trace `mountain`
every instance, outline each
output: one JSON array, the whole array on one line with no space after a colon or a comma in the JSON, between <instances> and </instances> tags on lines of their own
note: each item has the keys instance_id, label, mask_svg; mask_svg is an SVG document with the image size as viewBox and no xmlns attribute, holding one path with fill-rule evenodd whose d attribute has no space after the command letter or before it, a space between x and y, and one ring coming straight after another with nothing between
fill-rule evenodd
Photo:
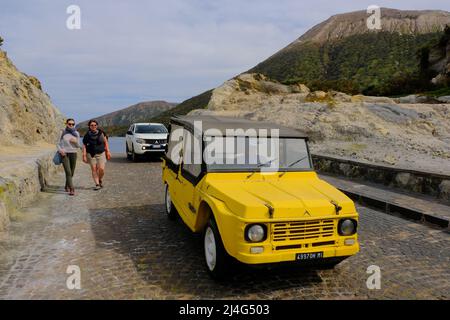
<instances>
[{"instance_id":1,"label":"mountain","mask_svg":"<svg viewBox=\"0 0 450 320\"><path fill-rule=\"evenodd\" d=\"M420 74L421 49L439 40L446 25L450 25L450 13L445 11L404 11L385 8L381 8L381 30L369 30L365 24L369 15L366 11L360 11L336 15L315 26L289 45L248 71L252 73L260 73L286 84L295 83L304 83L314 89L336 89L351 93L363 93L375 95L399 94L421 89L426 81L421 81ZM405 79L411 82L408 86L404 86Z\"/></svg>"},{"instance_id":2,"label":"mountain","mask_svg":"<svg viewBox=\"0 0 450 320\"><path fill-rule=\"evenodd\" d=\"M311 29L291 44L250 70L227 81L222 85L185 101L175 108L156 118L166 121L170 115L185 114L213 114L246 118L258 121L270 121L299 129L311 138L311 150L317 153L351 158L358 160L440 172L449 171L450 147L450 104L440 103L450 100L450 91L448 85L450 66L450 29L445 25L450 24L450 13L442 11L402 11L382 8L382 31L367 31L366 23L367 13L363 11L334 16ZM398 99L381 96L387 94L401 95L438 89L423 95L409 95ZM367 96L359 93L364 93L377 96Z\"/></svg>"},{"instance_id":3,"label":"mountain","mask_svg":"<svg viewBox=\"0 0 450 320\"><path fill-rule=\"evenodd\" d=\"M174 108L164 112L153 118L152 117L152 122L156 122L163 123L167 126L171 117L173 116L186 114L193 110L198 109L203 109L207 107L212 95L213 90L209 90L201 94L186 100L181 103Z\"/></svg>"},{"instance_id":4,"label":"mountain","mask_svg":"<svg viewBox=\"0 0 450 320\"><path fill-rule=\"evenodd\" d=\"M335 91L314 91L302 84L285 85L260 74L242 74L214 89L207 107L192 111L191 115L217 115L244 118L257 121L268 121L295 128L310 138L310 148L315 153L350 158L375 163L379 163L435 172L450 172L450 100L448 104L431 102L417 103L420 97L414 96L397 98L351 95Z\"/></svg>"},{"instance_id":5,"label":"mountain","mask_svg":"<svg viewBox=\"0 0 450 320\"><path fill-rule=\"evenodd\" d=\"M407 11L385 8L381 8L381 31L369 31L366 25L367 11L360 11L335 15L312 28L288 46L252 68L246 73L259 73L285 85L304 83L313 90L336 90L352 94L364 93L370 95L402 95L434 89L433 83L446 87L437 91L441 95L450 94L448 87L448 79L450 71L449 28L445 29L446 25L450 25L450 12L434 10L416 11ZM185 101L176 107L156 117L155 120L167 123L170 116L186 114L194 109L203 109L207 108L213 89Z\"/></svg>"},{"instance_id":6,"label":"mountain","mask_svg":"<svg viewBox=\"0 0 450 320\"><path fill-rule=\"evenodd\" d=\"M210 100L213 90L209 90L201 94L186 100L179 104L164 111L160 112L155 116L150 118L145 118L151 122L162 123L168 126L171 117L173 116L186 114L193 110L206 108ZM108 132L109 135L118 136L124 136L129 126L130 125L114 125L103 128ZM86 129L87 128L83 128L79 131L83 134ZM79 125L87 126L87 122L84 122Z\"/></svg>"},{"instance_id":7,"label":"mountain","mask_svg":"<svg viewBox=\"0 0 450 320\"><path fill-rule=\"evenodd\" d=\"M172 109L177 106L177 104L164 101L149 101L147 102L142 102L117 111L100 116L95 118L101 127L110 134L115 135L119 131L122 135L130 125L131 123L138 122L146 122L162 113ZM82 132L86 130L89 120L78 123L77 127Z\"/></svg>"},{"instance_id":8,"label":"mountain","mask_svg":"<svg viewBox=\"0 0 450 320\"><path fill-rule=\"evenodd\" d=\"M374 31L369 30L367 26L367 19L370 15L365 10L341 14L334 15L323 22L313 27L287 47L294 47L302 43L310 41L317 43L323 43L334 40L338 40L355 35L373 32L385 32L414 35L432 33L438 31L442 31L446 24L450 23L450 12L439 10L400 10L388 8L381 8L381 30L374 29Z\"/></svg>"},{"instance_id":9,"label":"mountain","mask_svg":"<svg viewBox=\"0 0 450 320\"><path fill-rule=\"evenodd\" d=\"M32 145L41 142L55 144L59 133L59 129L63 127L63 117L60 112L52 103L49 97L43 90L41 84L37 78L25 74L18 70L7 56L6 52L0 50L0 146L23 145Z\"/></svg>"}]
</instances>

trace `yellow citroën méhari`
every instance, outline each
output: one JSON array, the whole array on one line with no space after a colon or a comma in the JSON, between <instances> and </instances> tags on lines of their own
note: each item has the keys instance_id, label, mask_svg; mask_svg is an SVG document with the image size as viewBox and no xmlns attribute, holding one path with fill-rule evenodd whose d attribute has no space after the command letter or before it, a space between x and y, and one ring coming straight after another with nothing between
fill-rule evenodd
<instances>
[{"instance_id":1,"label":"yellow citro\u00ebn m\u00e9hari","mask_svg":"<svg viewBox=\"0 0 450 320\"><path fill-rule=\"evenodd\" d=\"M319 178L313 168L306 138L297 130L270 123L233 118L210 116L184 116L171 118L168 150L162 161L162 178L165 185L165 204L167 216L172 220L179 215L187 226L194 232L202 232L204 239L204 254L206 267L213 279L222 277L227 273L229 259L233 258L245 264L254 265L288 262L331 268L346 258L358 252L357 229L358 215L353 201L334 187Z\"/></svg>"}]
</instances>

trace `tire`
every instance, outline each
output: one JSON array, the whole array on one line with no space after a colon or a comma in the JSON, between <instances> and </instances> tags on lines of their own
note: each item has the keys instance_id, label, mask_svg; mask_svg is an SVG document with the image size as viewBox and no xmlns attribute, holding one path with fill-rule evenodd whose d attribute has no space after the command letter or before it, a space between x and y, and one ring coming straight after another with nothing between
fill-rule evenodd
<instances>
[{"instance_id":1,"label":"tire","mask_svg":"<svg viewBox=\"0 0 450 320\"><path fill-rule=\"evenodd\" d=\"M128 144L126 141L126 156L128 160L131 160L132 158L129 151Z\"/></svg>"},{"instance_id":2,"label":"tire","mask_svg":"<svg viewBox=\"0 0 450 320\"><path fill-rule=\"evenodd\" d=\"M216 280L221 280L225 278L228 274L229 266L230 262L230 258L223 245L223 243L218 229L216 223L212 217L208 223L205 229L203 238L204 240L204 251L205 265L208 272L211 277Z\"/></svg>"},{"instance_id":3,"label":"tire","mask_svg":"<svg viewBox=\"0 0 450 320\"><path fill-rule=\"evenodd\" d=\"M165 211L167 216L169 220L175 220L178 214L178 213L171 199L168 186L166 183L165 188Z\"/></svg>"},{"instance_id":4,"label":"tire","mask_svg":"<svg viewBox=\"0 0 450 320\"><path fill-rule=\"evenodd\" d=\"M134 149L134 145L132 145L132 153L131 158L133 162L137 162L139 159L139 155L135 153Z\"/></svg>"}]
</instances>

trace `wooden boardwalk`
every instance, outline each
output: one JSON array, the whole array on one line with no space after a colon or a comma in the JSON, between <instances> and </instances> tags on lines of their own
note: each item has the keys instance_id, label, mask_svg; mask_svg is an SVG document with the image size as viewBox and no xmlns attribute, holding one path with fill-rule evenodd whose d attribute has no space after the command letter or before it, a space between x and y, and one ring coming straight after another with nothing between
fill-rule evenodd
<instances>
[{"instance_id":1,"label":"wooden boardwalk","mask_svg":"<svg viewBox=\"0 0 450 320\"><path fill-rule=\"evenodd\" d=\"M339 177L325 175L321 174L320 178L330 183L345 193L353 199L370 206L374 206L382 209L388 213L397 213L412 219L418 220L445 228L449 228L450 216L450 206L434 198L420 194L410 193L378 184L362 181L351 180Z\"/></svg>"}]
</instances>

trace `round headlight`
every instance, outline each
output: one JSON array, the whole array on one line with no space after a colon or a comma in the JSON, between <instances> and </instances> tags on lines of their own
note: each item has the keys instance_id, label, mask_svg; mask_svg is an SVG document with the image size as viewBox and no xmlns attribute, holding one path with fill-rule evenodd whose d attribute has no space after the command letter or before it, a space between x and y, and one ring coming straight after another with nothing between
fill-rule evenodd
<instances>
[{"instance_id":1,"label":"round headlight","mask_svg":"<svg viewBox=\"0 0 450 320\"><path fill-rule=\"evenodd\" d=\"M352 219L344 219L339 222L339 234L344 236L348 236L354 234L356 231L356 221Z\"/></svg>"},{"instance_id":2,"label":"round headlight","mask_svg":"<svg viewBox=\"0 0 450 320\"><path fill-rule=\"evenodd\" d=\"M252 242L260 242L264 240L265 238L265 228L261 225L251 225L251 226L247 228L246 239Z\"/></svg>"}]
</instances>

